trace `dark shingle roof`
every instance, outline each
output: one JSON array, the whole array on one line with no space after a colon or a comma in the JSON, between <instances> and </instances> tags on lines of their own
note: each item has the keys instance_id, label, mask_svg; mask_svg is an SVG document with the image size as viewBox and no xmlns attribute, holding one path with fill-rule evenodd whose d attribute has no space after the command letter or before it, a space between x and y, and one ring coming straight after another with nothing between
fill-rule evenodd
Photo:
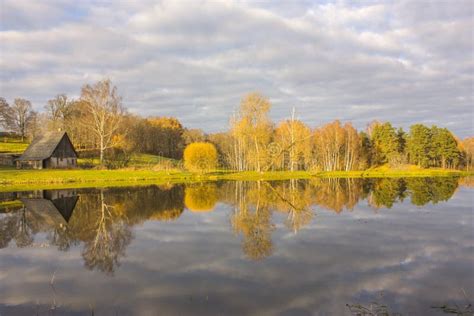
<instances>
[{"instance_id":1,"label":"dark shingle roof","mask_svg":"<svg viewBox=\"0 0 474 316\"><path fill-rule=\"evenodd\" d=\"M49 158L53 153L59 143L65 134L65 131L59 132L48 132L43 135L36 137L18 160L43 160Z\"/></svg>"},{"instance_id":2,"label":"dark shingle roof","mask_svg":"<svg viewBox=\"0 0 474 316\"><path fill-rule=\"evenodd\" d=\"M61 213L51 200L44 199L38 198L22 198L21 201L34 219L36 223L49 227L53 227L57 224L67 224L67 220L63 217Z\"/></svg>"}]
</instances>

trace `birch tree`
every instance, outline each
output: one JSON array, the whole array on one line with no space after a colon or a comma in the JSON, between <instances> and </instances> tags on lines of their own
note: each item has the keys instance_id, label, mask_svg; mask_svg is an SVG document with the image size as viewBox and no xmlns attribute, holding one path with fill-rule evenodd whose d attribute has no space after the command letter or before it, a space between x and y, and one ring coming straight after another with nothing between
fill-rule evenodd
<instances>
[{"instance_id":1,"label":"birch tree","mask_svg":"<svg viewBox=\"0 0 474 316\"><path fill-rule=\"evenodd\" d=\"M99 145L100 157L100 163L103 164L105 150L112 146L112 140L119 128L125 111L122 105L122 98L118 95L116 87L112 85L111 80L107 79L92 85L84 85L81 92L81 100L92 119L82 122L97 136Z\"/></svg>"},{"instance_id":2,"label":"birch tree","mask_svg":"<svg viewBox=\"0 0 474 316\"><path fill-rule=\"evenodd\" d=\"M299 120L295 120L294 113L291 118L280 123L275 130L275 141L281 150L285 153L279 157L281 161L280 164L283 169L293 171L298 169L301 167L306 167L309 165L311 158L310 149L311 151L311 130L304 123Z\"/></svg>"},{"instance_id":3,"label":"birch tree","mask_svg":"<svg viewBox=\"0 0 474 316\"><path fill-rule=\"evenodd\" d=\"M272 134L272 127L270 119L268 117L268 113L271 107L270 101L265 97L258 93L250 93L243 98L240 105L240 109L238 114L233 117L231 124L231 133L234 139L235 161L237 165L237 170L247 170L251 169L261 171L265 164L268 157L266 147L270 142Z\"/></svg>"},{"instance_id":4,"label":"birch tree","mask_svg":"<svg viewBox=\"0 0 474 316\"><path fill-rule=\"evenodd\" d=\"M361 142L358 134L355 128L349 123L342 126L339 120L317 129L314 134L314 151L318 166L325 171L336 171L343 170L347 171L356 169L359 165L361 146Z\"/></svg>"}]
</instances>

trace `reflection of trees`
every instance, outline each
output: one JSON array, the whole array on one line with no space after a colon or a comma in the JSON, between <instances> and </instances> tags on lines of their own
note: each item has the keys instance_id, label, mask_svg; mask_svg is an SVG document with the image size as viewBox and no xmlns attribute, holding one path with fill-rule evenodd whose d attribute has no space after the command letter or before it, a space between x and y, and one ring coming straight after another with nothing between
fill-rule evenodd
<instances>
[{"instance_id":1,"label":"reflection of trees","mask_svg":"<svg viewBox=\"0 0 474 316\"><path fill-rule=\"evenodd\" d=\"M172 220L178 218L183 211L183 188L179 186L173 186L163 187L151 186L138 188L115 188L95 190L82 194L68 226L74 237L84 243L84 248L82 252L86 267L90 269L97 269L108 274L113 274L114 270L120 263L120 259L125 255L125 251L132 239L131 226L141 223L149 219L160 220Z\"/></svg>"},{"instance_id":2,"label":"reflection of trees","mask_svg":"<svg viewBox=\"0 0 474 316\"><path fill-rule=\"evenodd\" d=\"M376 208L384 207L391 208L397 200L403 200L405 196L406 189L406 185L404 180L400 178L382 178L378 179L374 179L371 187L371 191L368 200L370 205Z\"/></svg>"},{"instance_id":3,"label":"reflection of trees","mask_svg":"<svg viewBox=\"0 0 474 316\"><path fill-rule=\"evenodd\" d=\"M1 218L0 223L0 249L7 247L10 242L14 240L17 247L24 247L28 246L32 244L34 240L34 231L30 224L26 215L26 210L23 206L22 208L14 212L7 214Z\"/></svg>"},{"instance_id":4,"label":"reflection of trees","mask_svg":"<svg viewBox=\"0 0 474 316\"><path fill-rule=\"evenodd\" d=\"M37 193L23 193L28 197L32 194L34 198L27 198L28 206L22 207L0 217L0 248L7 247L13 239L19 247L31 245L35 234L39 232L45 232L47 239L51 245L57 246L59 250L67 251L71 246L82 242L84 246L82 253L87 268L99 270L108 273L112 273L119 262L132 238L131 226L145 221L149 219L160 220L172 220L178 218L184 210L184 191L182 186L171 186L163 187L151 186L136 188L85 189L79 191L80 198L70 212L63 212L62 206L67 205L58 197L57 191L44 191L38 199ZM60 194L69 198L72 193L63 189ZM62 217L63 213L68 214L67 219ZM51 201L43 197L54 197ZM45 206L49 207L47 211L42 211Z\"/></svg>"},{"instance_id":5,"label":"reflection of trees","mask_svg":"<svg viewBox=\"0 0 474 316\"><path fill-rule=\"evenodd\" d=\"M107 194L108 198L113 200L114 207L120 208L122 213L126 215L129 225L141 223L148 219L164 221L175 220L181 215L184 209L183 199L184 191L182 186L167 185L160 187L156 186L122 189L108 189Z\"/></svg>"},{"instance_id":6,"label":"reflection of trees","mask_svg":"<svg viewBox=\"0 0 474 316\"><path fill-rule=\"evenodd\" d=\"M108 274L113 274L115 267L119 265L119 259L124 256L126 247L130 243L132 236L126 217L121 208L112 204L113 200L109 202L105 200L104 189L101 189L98 194L90 194L81 196L80 202L77 207L70 223L70 227L76 237L85 243L82 253L85 265L89 269L97 269Z\"/></svg>"},{"instance_id":7,"label":"reflection of trees","mask_svg":"<svg viewBox=\"0 0 474 316\"><path fill-rule=\"evenodd\" d=\"M32 244L36 233L45 232L50 243L65 251L80 242L84 244L82 253L86 267L110 273L118 266L132 237L131 227L150 219L164 221L175 220L183 213L185 203L189 209L198 210L212 209L218 200L233 206L234 210L231 216L231 225L234 232L242 236L242 249L247 257L256 260L265 258L273 252L272 235L274 228L272 221L272 212L280 212L286 215L285 224L287 228L295 232L309 224L314 215L310 207L317 205L339 212L345 209L351 209L363 198L367 197L370 205L377 208L384 207L389 208L409 195L413 204L420 205L448 200L454 193L457 187L457 178L435 178L377 179L328 179L296 180L272 182L235 182L194 184L186 187L169 185L165 187L154 186L135 188L84 189L79 192L80 197L73 212L68 213L66 222L50 213L35 211L29 206L21 207L0 216L0 248L7 247L12 241L19 247L24 247ZM32 198L28 201L34 206L45 200ZM55 207L63 204L54 199Z\"/></svg>"},{"instance_id":8,"label":"reflection of trees","mask_svg":"<svg viewBox=\"0 0 474 316\"><path fill-rule=\"evenodd\" d=\"M362 179L344 178L321 178L312 180L311 183L314 187L314 197L316 204L339 213L345 209L352 210L361 198L363 193L362 186Z\"/></svg>"},{"instance_id":9,"label":"reflection of trees","mask_svg":"<svg viewBox=\"0 0 474 316\"><path fill-rule=\"evenodd\" d=\"M17 212L13 213L7 214L0 219L0 249L7 247L10 242L10 241L14 239L17 232L17 217L19 212Z\"/></svg>"},{"instance_id":10,"label":"reflection of trees","mask_svg":"<svg viewBox=\"0 0 474 316\"><path fill-rule=\"evenodd\" d=\"M50 244L58 247L58 250L63 251L67 251L72 245L76 245L78 243L75 239L75 237L67 226L64 226L60 225L62 226L57 226L52 229L48 234L47 239L50 243Z\"/></svg>"},{"instance_id":11,"label":"reflection of trees","mask_svg":"<svg viewBox=\"0 0 474 316\"><path fill-rule=\"evenodd\" d=\"M16 232L14 237L16 242L17 247L26 247L32 244L34 240L34 233L32 228L30 227L29 222L27 219L26 213L26 209L22 208L17 218L16 227Z\"/></svg>"},{"instance_id":12,"label":"reflection of trees","mask_svg":"<svg viewBox=\"0 0 474 316\"><path fill-rule=\"evenodd\" d=\"M458 185L458 178L448 177L439 177L435 178L406 178L406 184L411 196L411 202L415 205L421 206L426 204L430 202L435 203L442 201L446 201L450 199L456 190Z\"/></svg>"},{"instance_id":13,"label":"reflection of trees","mask_svg":"<svg viewBox=\"0 0 474 316\"><path fill-rule=\"evenodd\" d=\"M238 234L241 233L243 236L242 248L247 257L254 260L260 260L272 254L273 246L271 238L271 234L274 228L271 222L271 214L268 205L268 200L264 199L268 196L268 190L265 189L260 182L252 183L234 182L235 188L235 198L234 211L231 217L231 222L234 232Z\"/></svg>"},{"instance_id":14,"label":"reflection of trees","mask_svg":"<svg viewBox=\"0 0 474 316\"><path fill-rule=\"evenodd\" d=\"M273 193L276 197L273 207L277 210L285 212L288 214L285 223L286 227L296 232L303 227L311 222L314 215L313 211L311 209L311 189L307 182L294 179L287 181L281 182L275 185L269 186L272 189Z\"/></svg>"},{"instance_id":15,"label":"reflection of trees","mask_svg":"<svg viewBox=\"0 0 474 316\"><path fill-rule=\"evenodd\" d=\"M189 210L198 212L203 211L209 211L213 209L217 201L216 183L200 183L186 186L185 191L185 205Z\"/></svg>"}]
</instances>

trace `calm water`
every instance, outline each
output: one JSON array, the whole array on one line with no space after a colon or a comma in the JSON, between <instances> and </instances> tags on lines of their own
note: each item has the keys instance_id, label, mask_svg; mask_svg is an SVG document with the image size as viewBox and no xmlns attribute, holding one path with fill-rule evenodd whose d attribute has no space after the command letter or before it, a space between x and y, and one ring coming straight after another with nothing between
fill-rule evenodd
<instances>
[{"instance_id":1,"label":"calm water","mask_svg":"<svg viewBox=\"0 0 474 316\"><path fill-rule=\"evenodd\" d=\"M474 302L474 247L473 188L450 178L423 179L325 180L274 182L236 182L121 188L31 191L0 194L0 315L70 315L297 315L348 315L364 308L374 311L386 308L391 314L414 315L442 314L450 310L473 312L467 305Z\"/></svg>"}]
</instances>

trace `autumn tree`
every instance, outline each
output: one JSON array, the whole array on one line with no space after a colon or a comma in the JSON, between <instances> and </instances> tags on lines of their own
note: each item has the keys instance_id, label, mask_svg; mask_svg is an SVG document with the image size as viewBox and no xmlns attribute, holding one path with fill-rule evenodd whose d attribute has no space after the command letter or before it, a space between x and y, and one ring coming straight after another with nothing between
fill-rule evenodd
<instances>
[{"instance_id":1,"label":"autumn tree","mask_svg":"<svg viewBox=\"0 0 474 316\"><path fill-rule=\"evenodd\" d=\"M7 129L9 128L10 122L9 124L11 117L10 118L11 113L10 110L11 110L9 105L5 98L1 97L0 98L0 127Z\"/></svg>"},{"instance_id":2,"label":"autumn tree","mask_svg":"<svg viewBox=\"0 0 474 316\"><path fill-rule=\"evenodd\" d=\"M234 139L230 133L224 132L214 133L207 135L208 141L215 145L218 153L219 163L219 167L231 168L235 168L234 153Z\"/></svg>"},{"instance_id":3,"label":"autumn tree","mask_svg":"<svg viewBox=\"0 0 474 316\"><path fill-rule=\"evenodd\" d=\"M68 121L72 113L72 106L73 102L64 94L59 94L54 98L49 100L45 106L45 110L48 118L50 122L50 129L55 130L59 128L62 130L65 130L65 128L69 122Z\"/></svg>"},{"instance_id":4,"label":"autumn tree","mask_svg":"<svg viewBox=\"0 0 474 316\"><path fill-rule=\"evenodd\" d=\"M241 102L239 112L231 119L231 133L234 139L234 155L233 164L236 170L254 170L261 171L263 167L268 161L268 153L266 149L271 140L272 132L272 125L268 115L271 105L270 101L265 97L258 93L250 93L243 98Z\"/></svg>"},{"instance_id":5,"label":"autumn tree","mask_svg":"<svg viewBox=\"0 0 474 316\"><path fill-rule=\"evenodd\" d=\"M185 130L179 120L173 117L152 117L144 118L132 115L126 115L121 126L126 126L126 136L132 144L135 152L145 153L162 156L175 159L182 159L183 151L185 142L183 135Z\"/></svg>"},{"instance_id":6,"label":"autumn tree","mask_svg":"<svg viewBox=\"0 0 474 316\"><path fill-rule=\"evenodd\" d=\"M7 111L8 118L7 121L9 129L16 133L20 136L22 141L24 140L31 125L30 124L36 113L32 109L31 102L25 99L20 98L16 98L13 103Z\"/></svg>"},{"instance_id":7,"label":"autumn tree","mask_svg":"<svg viewBox=\"0 0 474 316\"><path fill-rule=\"evenodd\" d=\"M119 128L125 111L122 105L122 98L118 95L116 87L112 85L111 80L108 79L100 81L93 85L86 84L82 89L80 101L84 104L87 111L90 115L92 120L82 121L98 138L100 157L100 163L103 164L105 150L110 148L114 136Z\"/></svg>"},{"instance_id":8,"label":"autumn tree","mask_svg":"<svg viewBox=\"0 0 474 316\"><path fill-rule=\"evenodd\" d=\"M185 168L191 171L208 171L217 168L217 151L214 145L210 143L192 143L185 148L184 155L184 164Z\"/></svg>"},{"instance_id":9,"label":"autumn tree","mask_svg":"<svg viewBox=\"0 0 474 316\"><path fill-rule=\"evenodd\" d=\"M206 136L202 129L184 129L182 133L182 137L183 141L186 146L192 143L197 142L205 142L206 140Z\"/></svg>"},{"instance_id":10,"label":"autumn tree","mask_svg":"<svg viewBox=\"0 0 474 316\"><path fill-rule=\"evenodd\" d=\"M148 118L147 120L153 130L153 137L147 140L149 142L153 142L153 150L155 154L164 155L162 156L181 160L184 146L182 136L184 129L179 120L173 117L154 117L152 118Z\"/></svg>"},{"instance_id":11,"label":"autumn tree","mask_svg":"<svg viewBox=\"0 0 474 316\"><path fill-rule=\"evenodd\" d=\"M316 156L317 163L320 168L326 171L347 170L345 171L357 169L359 160L361 144L358 133L354 127L349 122L343 126L339 121L335 121L315 130L313 140L314 152Z\"/></svg>"},{"instance_id":12,"label":"autumn tree","mask_svg":"<svg viewBox=\"0 0 474 316\"><path fill-rule=\"evenodd\" d=\"M462 148L465 154L465 160L466 168L468 171L472 169L474 164L474 137L466 137L462 142Z\"/></svg>"},{"instance_id":13,"label":"autumn tree","mask_svg":"<svg viewBox=\"0 0 474 316\"><path fill-rule=\"evenodd\" d=\"M278 146L274 148L270 147L267 149L272 150L271 155L275 156L279 161L280 168L284 170L288 170L292 171L307 167L310 165L311 159L311 130L302 122L295 119L293 114L291 119L281 122L277 127L275 131L275 142Z\"/></svg>"}]
</instances>

